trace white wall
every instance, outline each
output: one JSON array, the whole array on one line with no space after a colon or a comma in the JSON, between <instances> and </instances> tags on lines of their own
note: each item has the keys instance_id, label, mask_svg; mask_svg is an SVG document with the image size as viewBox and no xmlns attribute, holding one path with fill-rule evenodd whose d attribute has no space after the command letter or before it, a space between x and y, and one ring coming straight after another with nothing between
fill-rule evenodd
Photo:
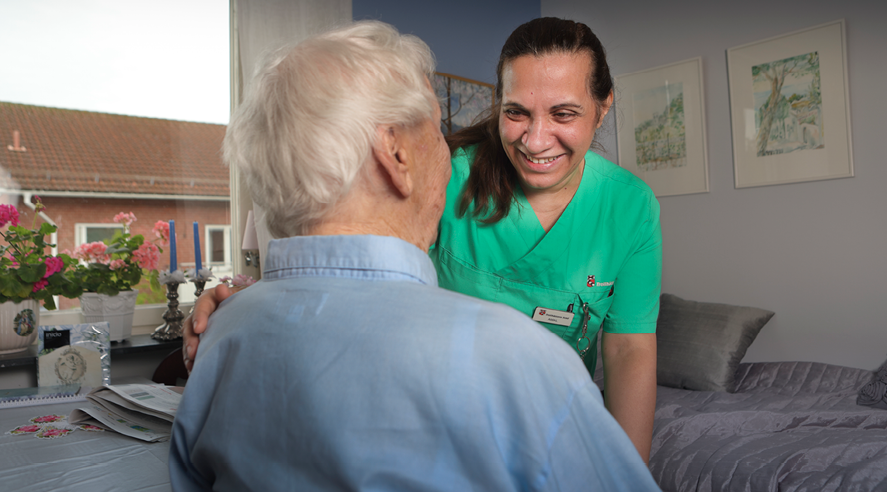
<instances>
[{"instance_id":1,"label":"white wall","mask_svg":"<svg viewBox=\"0 0 887 492\"><path fill-rule=\"evenodd\" d=\"M239 104L244 92L248 88L257 67L266 54L286 44L298 42L314 34L351 21L352 17L352 0L230 0L234 21L232 51L232 112ZM234 230L235 248L234 273L249 275L257 279L261 278L261 271L256 265L246 266L243 262L241 245L249 211L254 211L255 228L259 245L259 258L266 258L267 243L272 239L264 220L264 211L253 203L245 184L233 166L230 183L232 196L232 226Z\"/></svg>"},{"instance_id":2,"label":"white wall","mask_svg":"<svg viewBox=\"0 0 887 492\"><path fill-rule=\"evenodd\" d=\"M870 369L877 367L887 355L887 166L884 158L887 66L887 2L871 0L746 1L726 3L701 0L597 2L570 0L542 0L542 15L570 18L587 23L605 45L614 75L629 73L699 56L703 59L710 184L710 193L660 198L664 241L663 291L693 300L748 305L769 309L777 313L747 352L746 361L807 360ZM726 49L835 20L846 19L853 150L855 178L740 189L734 187ZM602 138L609 159L616 161L614 118L608 117L609 132Z\"/></svg>"}]
</instances>

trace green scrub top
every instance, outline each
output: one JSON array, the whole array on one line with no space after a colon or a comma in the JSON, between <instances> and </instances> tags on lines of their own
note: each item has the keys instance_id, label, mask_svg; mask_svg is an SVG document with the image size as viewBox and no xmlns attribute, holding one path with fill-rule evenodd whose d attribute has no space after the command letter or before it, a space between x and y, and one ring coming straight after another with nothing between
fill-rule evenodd
<instances>
[{"instance_id":1,"label":"green scrub top","mask_svg":"<svg viewBox=\"0 0 887 492\"><path fill-rule=\"evenodd\" d=\"M572 311L574 315L569 326L539 322L577 349L583 318L582 306L586 302L590 315L586 336L579 348L595 347L598 328L610 333L654 333L659 309L662 257L658 202L648 186L632 174L590 151L585 155L585 165L579 188L569 205L547 234L544 230L519 186L508 216L494 224L483 224L469 214L457 218L458 201L474 157L474 147L455 151L452 161L453 171L447 190L447 204L440 223L439 238L429 253L437 269L439 285L444 288L490 301L504 303L532 317L536 309ZM596 361L596 350L588 350L584 363L593 376ZM503 349L507 350L508 340L502 340Z\"/></svg>"}]
</instances>

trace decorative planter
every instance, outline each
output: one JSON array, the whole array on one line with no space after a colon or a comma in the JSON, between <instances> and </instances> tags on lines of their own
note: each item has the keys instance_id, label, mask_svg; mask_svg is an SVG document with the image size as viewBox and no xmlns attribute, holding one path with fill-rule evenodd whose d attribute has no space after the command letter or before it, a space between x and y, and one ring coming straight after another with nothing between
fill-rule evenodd
<instances>
[{"instance_id":1,"label":"decorative planter","mask_svg":"<svg viewBox=\"0 0 887 492\"><path fill-rule=\"evenodd\" d=\"M37 329L39 322L40 305L38 301L29 299L18 303L8 301L0 304L0 354L14 353L26 350L34 341L37 335Z\"/></svg>"},{"instance_id":2,"label":"decorative planter","mask_svg":"<svg viewBox=\"0 0 887 492\"><path fill-rule=\"evenodd\" d=\"M86 323L107 321L110 326L110 341L121 341L131 336L132 332L133 317L138 290L120 292L115 296L109 296L105 294L91 293L85 293L80 296L81 309Z\"/></svg>"}]
</instances>

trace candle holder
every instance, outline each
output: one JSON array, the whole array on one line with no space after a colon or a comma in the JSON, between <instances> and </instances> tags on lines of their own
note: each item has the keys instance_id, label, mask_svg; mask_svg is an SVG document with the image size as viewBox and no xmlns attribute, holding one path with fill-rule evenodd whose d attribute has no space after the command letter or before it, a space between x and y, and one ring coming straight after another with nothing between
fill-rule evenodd
<instances>
[{"instance_id":1,"label":"candle holder","mask_svg":"<svg viewBox=\"0 0 887 492\"><path fill-rule=\"evenodd\" d=\"M195 299L200 297L204 290L207 281L214 276L210 269L194 269L190 269L184 273L189 282L195 283Z\"/></svg>"},{"instance_id":2,"label":"candle holder","mask_svg":"<svg viewBox=\"0 0 887 492\"><path fill-rule=\"evenodd\" d=\"M163 325L158 326L152 334L151 337L156 340L174 340L182 337L183 333L183 323L184 315L178 308L179 304L178 299L178 290L179 282L172 281L165 284L167 289L168 307L167 311L162 316L165 321Z\"/></svg>"},{"instance_id":3,"label":"candle holder","mask_svg":"<svg viewBox=\"0 0 887 492\"><path fill-rule=\"evenodd\" d=\"M195 298L199 298L203 292L205 287L206 281L207 280L192 280L192 281L195 285Z\"/></svg>"}]
</instances>

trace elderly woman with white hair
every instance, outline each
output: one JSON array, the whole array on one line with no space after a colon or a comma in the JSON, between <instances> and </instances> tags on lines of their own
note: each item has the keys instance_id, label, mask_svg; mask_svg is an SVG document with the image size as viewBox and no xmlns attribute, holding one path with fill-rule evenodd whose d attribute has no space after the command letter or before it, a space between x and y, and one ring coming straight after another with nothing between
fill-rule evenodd
<instances>
[{"instance_id":1,"label":"elderly woman with white hair","mask_svg":"<svg viewBox=\"0 0 887 492\"><path fill-rule=\"evenodd\" d=\"M373 147L379 141L387 142L407 129L438 120L440 111L425 74L433 73L433 58L427 46L417 38L396 35L378 24L358 24L345 31L336 31L275 52L255 79L254 87L230 122L224 144L225 161L235 166L245 178L253 200L266 211L266 224L272 235L279 238L310 234L323 234L323 230L337 227L342 220L368 228L380 220L392 220L377 210L368 209L360 201L361 193L348 194L354 186L366 188L365 179L374 177L368 172L368 163L374 156L381 157L381 149ZM428 159L422 162L440 165L430 171L436 180L435 194L417 197L410 194L412 183L401 182L404 169L392 163L390 183L419 205L420 213L408 220L422 220L426 235L436 228L436 220L424 220L440 213L442 194L449 178L448 151L439 131L422 127L422 136L409 134L410 138L426 138L425 144L436 146L435 162ZM415 245L426 251L432 241L416 237Z\"/></svg>"},{"instance_id":2,"label":"elderly woman with white hair","mask_svg":"<svg viewBox=\"0 0 887 492\"><path fill-rule=\"evenodd\" d=\"M434 61L425 43L379 22L362 22L323 34L277 52L260 70L244 102L232 118L224 144L226 160L243 173L253 198L267 210L268 224L276 238L269 244L263 280L225 301L211 319L174 423L169 464L174 490L580 490L659 490L629 439L603 405L602 396L579 359L562 340L512 308L441 289L428 251L436 236L451 172L450 154L439 128L440 109L428 81Z\"/></svg>"}]
</instances>

